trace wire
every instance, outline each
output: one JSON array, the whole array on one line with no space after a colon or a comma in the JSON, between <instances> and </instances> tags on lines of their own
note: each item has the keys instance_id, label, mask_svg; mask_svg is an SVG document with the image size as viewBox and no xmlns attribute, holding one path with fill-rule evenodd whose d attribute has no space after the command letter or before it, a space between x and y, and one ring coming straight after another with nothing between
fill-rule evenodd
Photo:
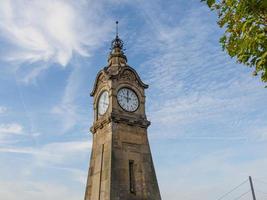
<instances>
[{"instance_id":1,"label":"wire","mask_svg":"<svg viewBox=\"0 0 267 200\"><path fill-rule=\"evenodd\" d=\"M222 199L229 194L235 190L248 181L248 179L246 179L246 180L231 190L223 195L219 198L216 200L221 200Z\"/></svg>"},{"instance_id":2,"label":"wire","mask_svg":"<svg viewBox=\"0 0 267 200\"><path fill-rule=\"evenodd\" d=\"M267 184L267 182L257 178L254 178L254 182L255 180L262 183Z\"/></svg>"},{"instance_id":3,"label":"wire","mask_svg":"<svg viewBox=\"0 0 267 200\"><path fill-rule=\"evenodd\" d=\"M259 192L263 194L267 195L267 192L264 192L260 190L256 189L255 191Z\"/></svg>"},{"instance_id":4,"label":"wire","mask_svg":"<svg viewBox=\"0 0 267 200\"><path fill-rule=\"evenodd\" d=\"M242 194L236 198L232 200L237 200L241 198L250 192L250 190L248 190L248 191Z\"/></svg>"}]
</instances>

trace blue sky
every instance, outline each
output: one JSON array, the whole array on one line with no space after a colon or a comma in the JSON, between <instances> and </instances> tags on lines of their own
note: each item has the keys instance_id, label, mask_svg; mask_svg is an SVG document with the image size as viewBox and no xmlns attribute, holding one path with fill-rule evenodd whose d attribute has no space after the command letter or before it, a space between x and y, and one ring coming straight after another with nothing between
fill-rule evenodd
<instances>
[{"instance_id":1,"label":"blue sky","mask_svg":"<svg viewBox=\"0 0 267 200\"><path fill-rule=\"evenodd\" d=\"M19 198L23 200L52 200L56 199L75 200L83 198L91 148L92 139L89 130L93 120L92 99L89 94L98 71L106 65L111 41L115 35L115 21L120 20L120 36L124 41L129 64L137 70L144 82L150 85L147 91L147 115L152 124L148 131L159 184L163 199L172 200L182 199L191 200L200 199L213 200L240 183L250 175L260 180L267 181L267 130L266 115L267 91L257 77L252 76L252 69L238 64L221 50L218 40L223 31L218 28L215 14L210 12L206 6L198 1L188 0L145 1L111 0L95 1L81 0L77 1L63 0L30 1L24 0L1 0L0 5L0 199L11 200ZM255 182L258 199L263 199L266 186L263 182ZM227 198L231 200L249 189L246 184ZM249 193L242 199L250 199Z\"/></svg>"}]
</instances>

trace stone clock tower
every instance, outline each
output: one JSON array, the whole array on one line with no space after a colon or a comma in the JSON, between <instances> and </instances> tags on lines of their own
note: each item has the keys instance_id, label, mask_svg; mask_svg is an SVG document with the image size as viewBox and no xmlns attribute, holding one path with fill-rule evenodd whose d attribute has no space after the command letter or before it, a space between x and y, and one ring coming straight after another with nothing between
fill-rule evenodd
<instances>
[{"instance_id":1,"label":"stone clock tower","mask_svg":"<svg viewBox=\"0 0 267 200\"><path fill-rule=\"evenodd\" d=\"M147 129L150 124L146 117L145 110L145 94L144 90L149 86L144 84L135 70L127 64L127 59L123 51L123 43L117 34L116 38L112 41L112 45L107 67L103 68L97 75L91 95L94 99L94 122L91 131L93 135L93 141L91 157L85 196L84 200L161 200L160 193L156 177L147 135Z\"/></svg>"}]
</instances>

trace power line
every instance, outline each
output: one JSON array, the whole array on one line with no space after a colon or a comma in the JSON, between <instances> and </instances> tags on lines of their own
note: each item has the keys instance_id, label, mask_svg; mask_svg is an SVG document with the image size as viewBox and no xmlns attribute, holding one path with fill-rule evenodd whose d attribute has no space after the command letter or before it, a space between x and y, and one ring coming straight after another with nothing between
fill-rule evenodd
<instances>
[{"instance_id":1,"label":"power line","mask_svg":"<svg viewBox=\"0 0 267 200\"><path fill-rule=\"evenodd\" d=\"M248 190L248 191L242 194L236 198L232 200L237 200L241 198L250 192L250 190Z\"/></svg>"},{"instance_id":2,"label":"power line","mask_svg":"<svg viewBox=\"0 0 267 200\"><path fill-rule=\"evenodd\" d=\"M267 192L262 191L258 189L256 191L261 193L267 195Z\"/></svg>"},{"instance_id":3,"label":"power line","mask_svg":"<svg viewBox=\"0 0 267 200\"><path fill-rule=\"evenodd\" d=\"M267 184L267 182L257 178L254 178L254 180L255 180L262 183Z\"/></svg>"},{"instance_id":4,"label":"power line","mask_svg":"<svg viewBox=\"0 0 267 200\"><path fill-rule=\"evenodd\" d=\"M238 188L244 184L249 180L247 178L246 180L237 186L235 187L231 190L223 195L219 198L216 200L221 200L222 199L226 196L231 193Z\"/></svg>"}]
</instances>

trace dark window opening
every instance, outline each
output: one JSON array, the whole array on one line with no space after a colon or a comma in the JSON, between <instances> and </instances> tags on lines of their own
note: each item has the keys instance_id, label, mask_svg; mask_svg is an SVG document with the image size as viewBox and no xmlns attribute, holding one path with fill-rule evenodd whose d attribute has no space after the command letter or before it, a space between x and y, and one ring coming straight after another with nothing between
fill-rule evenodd
<instances>
[{"instance_id":1,"label":"dark window opening","mask_svg":"<svg viewBox=\"0 0 267 200\"><path fill-rule=\"evenodd\" d=\"M135 161L131 160L129 162L129 178L130 192L135 194L135 190L134 175L134 162Z\"/></svg>"}]
</instances>

